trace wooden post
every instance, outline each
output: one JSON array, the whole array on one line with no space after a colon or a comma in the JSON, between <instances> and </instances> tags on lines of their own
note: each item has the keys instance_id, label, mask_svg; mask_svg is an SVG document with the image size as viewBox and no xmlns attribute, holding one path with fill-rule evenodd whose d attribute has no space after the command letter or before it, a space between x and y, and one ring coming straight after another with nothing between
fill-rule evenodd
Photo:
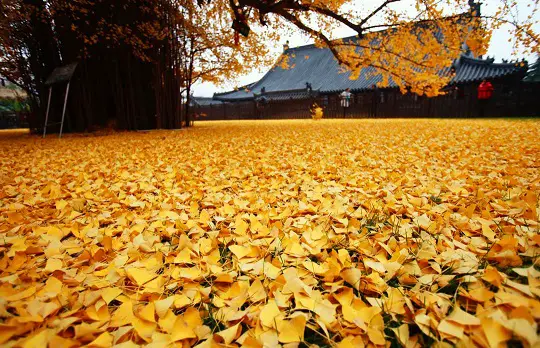
<instances>
[{"instance_id":1,"label":"wooden post","mask_svg":"<svg viewBox=\"0 0 540 348\"><path fill-rule=\"evenodd\" d=\"M70 82L68 82L66 89L64 104L63 108L61 124L59 136L60 139L62 136L63 129L65 116L66 109L70 86Z\"/></svg>"},{"instance_id":2,"label":"wooden post","mask_svg":"<svg viewBox=\"0 0 540 348\"><path fill-rule=\"evenodd\" d=\"M48 122L48 118L50 109L51 98L52 94L52 84L49 88L49 92L47 108L45 121L44 126L43 134L43 138L45 138L46 134L46 130Z\"/></svg>"}]
</instances>

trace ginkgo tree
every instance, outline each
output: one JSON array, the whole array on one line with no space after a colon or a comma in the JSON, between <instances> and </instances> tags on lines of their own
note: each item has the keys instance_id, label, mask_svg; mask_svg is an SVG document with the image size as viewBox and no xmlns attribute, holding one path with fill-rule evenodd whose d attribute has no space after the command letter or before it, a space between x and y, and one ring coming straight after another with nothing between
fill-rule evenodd
<instances>
[{"instance_id":1,"label":"ginkgo tree","mask_svg":"<svg viewBox=\"0 0 540 348\"><path fill-rule=\"evenodd\" d=\"M496 9L484 14L473 0L387 0L373 1L331 0L129 0L119 3L102 0L87 0L75 2L60 0L17 0L0 3L0 73L26 89L34 97L33 109L42 115L47 94L44 82L47 76L56 66L79 61L79 77L69 107L72 130L88 129L114 119L118 127L126 129L157 128L176 128L189 124L189 110L181 97L182 93L188 96L193 82L202 80L220 83L224 80L232 80L256 68L268 67L276 58L268 54L270 46L284 42L283 35L299 30L311 37L318 46L329 48L342 66L352 71L353 79L365 67L373 67L375 72L383 77L382 86L391 80L403 90L435 97L452 77L440 75L441 67L448 67L466 48L479 56L486 52L493 31L504 26L513 32L513 48L524 53L539 52L539 37L536 31L538 0L498 0L489 3ZM333 36L337 28L347 27L356 33L356 38L344 40ZM33 127L39 127L43 120L35 117Z\"/></svg>"},{"instance_id":2,"label":"ginkgo tree","mask_svg":"<svg viewBox=\"0 0 540 348\"><path fill-rule=\"evenodd\" d=\"M493 31L504 27L512 32L514 53L527 54L539 51L540 38L535 30L537 23L538 0L524 1L494 1L489 4L496 9L485 14L481 13L481 4L471 0L444 1L426 0L405 1L401 0L360 1L344 0L325 1L309 0L302 1L290 0L230 0L230 5L237 21L243 21L249 27L264 27L275 33L286 23L309 35L319 46L329 48L342 66L352 71L352 78L358 77L362 69L369 66L375 68L376 74L382 74L384 86L391 79L403 90L433 96L438 95L443 87L449 82L452 76L441 76L441 68L451 66L452 62L465 50L470 50L476 55L486 54ZM331 37L337 27L347 27L357 34L356 38L347 40ZM416 9L411 10L403 6L409 4Z\"/></svg>"},{"instance_id":3,"label":"ginkgo tree","mask_svg":"<svg viewBox=\"0 0 540 348\"><path fill-rule=\"evenodd\" d=\"M251 67L258 67L272 64L272 59L265 41L253 35L248 38L240 45L236 36L231 29L229 17L223 17L223 13L227 13L227 4L215 2L206 5L204 10L193 4L184 8L187 18L184 29L180 32L179 39L183 42L181 46L183 50L185 79L181 93L186 95L186 124L190 124L191 117L189 108L192 88L193 84L202 81L217 84L233 80L241 74L249 71Z\"/></svg>"}]
</instances>

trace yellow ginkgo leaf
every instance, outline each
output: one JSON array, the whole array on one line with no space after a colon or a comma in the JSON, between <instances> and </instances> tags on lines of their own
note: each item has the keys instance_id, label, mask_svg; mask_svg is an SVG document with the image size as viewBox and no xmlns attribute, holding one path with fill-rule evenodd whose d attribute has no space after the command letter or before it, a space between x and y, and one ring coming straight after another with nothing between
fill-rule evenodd
<instances>
[{"instance_id":1,"label":"yellow ginkgo leaf","mask_svg":"<svg viewBox=\"0 0 540 348\"><path fill-rule=\"evenodd\" d=\"M499 347L504 344L512 338L512 333L508 330L502 325L495 320L490 318L481 318L481 325L490 347L492 348Z\"/></svg>"},{"instance_id":2,"label":"yellow ginkgo leaf","mask_svg":"<svg viewBox=\"0 0 540 348\"><path fill-rule=\"evenodd\" d=\"M114 288L107 288L102 290L101 295L101 296L106 303L108 304L121 294L122 294L123 291L119 288L118 288L112 287Z\"/></svg>"},{"instance_id":3,"label":"yellow ginkgo leaf","mask_svg":"<svg viewBox=\"0 0 540 348\"><path fill-rule=\"evenodd\" d=\"M175 321L171 338L173 342L179 341L185 339L196 338L197 336L193 330L185 320L182 316L178 316Z\"/></svg>"},{"instance_id":4,"label":"yellow ginkgo leaf","mask_svg":"<svg viewBox=\"0 0 540 348\"><path fill-rule=\"evenodd\" d=\"M133 317L132 321L131 325L132 324L134 329L141 338L147 342L150 342L153 334L157 326L157 324L155 323L140 319L136 317Z\"/></svg>"},{"instance_id":5,"label":"yellow ginkgo leaf","mask_svg":"<svg viewBox=\"0 0 540 348\"><path fill-rule=\"evenodd\" d=\"M155 307L155 311L159 318L163 318L166 314L169 309L173 304L176 298L175 296L170 296L166 298L158 301L156 301L153 303Z\"/></svg>"},{"instance_id":6,"label":"yellow ginkgo leaf","mask_svg":"<svg viewBox=\"0 0 540 348\"><path fill-rule=\"evenodd\" d=\"M134 319L133 309L133 305L131 301L127 300L120 305L113 313L111 318L110 327L120 327L131 323Z\"/></svg>"},{"instance_id":7,"label":"yellow ginkgo leaf","mask_svg":"<svg viewBox=\"0 0 540 348\"><path fill-rule=\"evenodd\" d=\"M136 285L141 286L156 278L158 275L145 269L141 268L128 268L126 271L127 275L134 281Z\"/></svg>"},{"instance_id":8,"label":"yellow ginkgo leaf","mask_svg":"<svg viewBox=\"0 0 540 348\"><path fill-rule=\"evenodd\" d=\"M63 265L62 260L58 259L48 259L47 262L46 267L45 265L44 271L50 273L54 272L54 271L62 269Z\"/></svg>"},{"instance_id":9,"label":"yellow ginkgo leaf","mask_svg":"<svg viewBox=\"0 0 540 348\"><path fill-rule=\"evenodd\" d=\"M260 313L260 319L262 324L267 327L276 327L276 323L275 320L276 318L281 312L276 303L274 300L269 300L267 304L263 307Z\"/></svg>"},{"instance_id":10,"label":"yellow ginkgo leaf","mask_svg":"<svg viewBox=\"0 0 540 348\"><path fill-rule=\"evenodd\" d=\"M446 320L451 321L458 324L465 325L480 325L481 323L480 319L462 310L457 305L452 312L446 319Z\"/></svg>"},{"instance_id":11,"label":"yellow ginkgo leaf","mask_svg":"<svg viewBox=\"0 0 540 348\"><path fill-rule=\"evenodd\" d=\"M361 286L361 282L362 274L360 270L356 268L347 268L342 271L340 275L344 280L354 288L359 291Z\"/></svg>"},{"instance_id":12,"label":"yellow ginkgo leaf","mask_svg":"<svg viewBox=\"0 0 540 348\"><path fill-rule=\"evenodd\" d=\"M154 302L150 302L145 306L138 312L138 317L144 320L151 322L156 322L155 317L155 307Z\"/></svg>"},{"instance_id":13,"label":"yellow ginkgo leaf","mask_svg":"<svg viewBox=\"0 0 540 348\"><path fill-rule=\"evenodd\" d=\"M239 336L242 330L242 328L239 323L225 330L219 332L215 334L216 339L226 345L231 345L233 341L235 341Z\"/></svg>"},{"instance_id":14,"label":"yellow ginkgo leaf","mask_svg":"<svg viewBox=\"0 0 540 348\"><path fill-rule=\"evenodd\" d=\"M279 341L283 343L287 343L302 342L304 339L304 334L306 323L306 319L303 315L299 315L290 320L281 320L278 326Z\"/></svg>"},{"instance_id":15,"label":"yellow ginkgo leaf","mask_svg":"<svg viewBox=\"0 0 540 348\"><path fill-rule=\"evenodd\" d=\"M100 335L93 341L88 344L88 347L104 348L109 347L112 345L113 341L113 337L110 333L106 332L105 332Z\"/></svg>"}]
</instances>

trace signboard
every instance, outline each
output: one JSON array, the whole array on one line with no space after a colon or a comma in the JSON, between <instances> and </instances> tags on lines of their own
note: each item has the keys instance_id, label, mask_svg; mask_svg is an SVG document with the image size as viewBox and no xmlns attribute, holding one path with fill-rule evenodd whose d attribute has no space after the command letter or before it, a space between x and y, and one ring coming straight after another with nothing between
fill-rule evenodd
<instances>
[{"instance_id":1,"label":"signboard","mask_svg":"<svg viewBox=\"0 0 540 348\"><path fill-rule=\"evenodd\" d=\"M49 86L55 84L65 82L69 82L71 79L76 69L78 63L71 63L71 64L56 68L51 74L48 78L45 83L45 85Z\"/></svg>"}]
</instances>

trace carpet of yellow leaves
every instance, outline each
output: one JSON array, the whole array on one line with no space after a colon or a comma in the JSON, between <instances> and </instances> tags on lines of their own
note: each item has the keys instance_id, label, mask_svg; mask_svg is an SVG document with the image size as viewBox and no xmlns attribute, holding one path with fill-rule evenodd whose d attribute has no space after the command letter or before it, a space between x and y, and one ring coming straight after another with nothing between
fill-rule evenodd
<instances>
[{"instance_id":1,"label":"carpet of yellow leaves","mask_svg":"<svg viewBox=\"0 0 540 348\"><path fill-rule=\"evenodd\" d=\"M303 121L219 122L200 123L188 130L40 139L23 133L0 132L0 344L7 347L139 346L260 347L332 346L349 347L400 345L408 347L432 345L498 347L514 342L530 348L539 344L540 300L539 260L540 122L528 121L404 120L309 120Z\"/></svg>"}]
</instances>

